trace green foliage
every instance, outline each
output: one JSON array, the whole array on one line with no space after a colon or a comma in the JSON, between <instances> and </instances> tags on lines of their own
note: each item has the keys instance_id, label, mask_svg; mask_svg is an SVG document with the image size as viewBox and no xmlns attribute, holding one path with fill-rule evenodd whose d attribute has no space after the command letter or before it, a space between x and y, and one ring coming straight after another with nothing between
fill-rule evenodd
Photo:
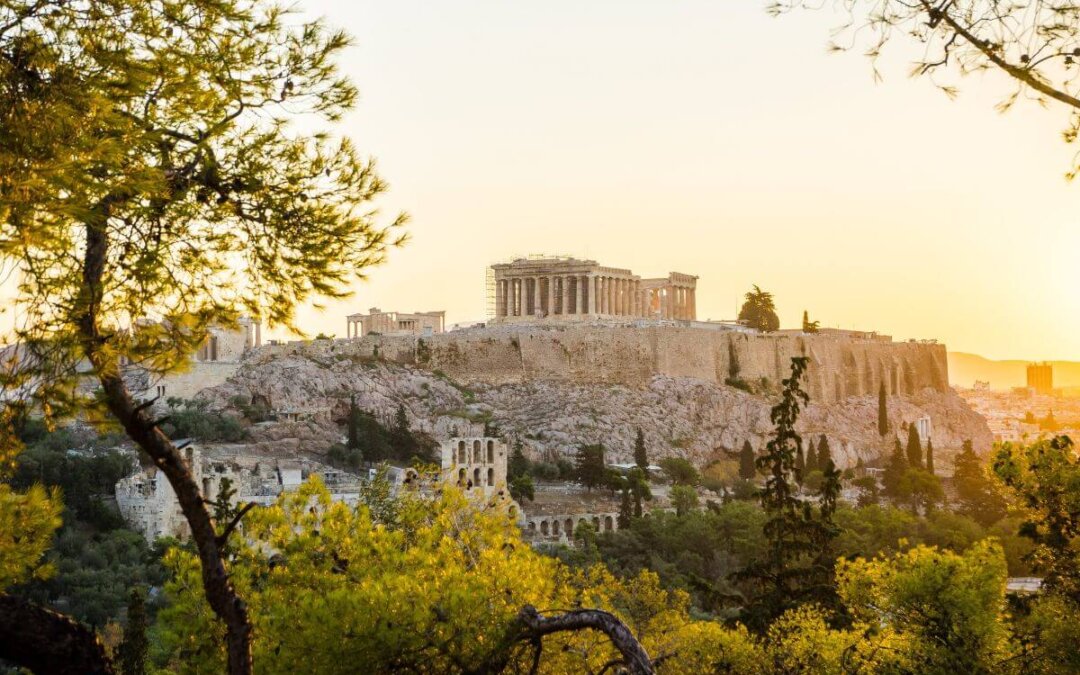
<instances>
[{"instance_id":1,"label":"green foliage","mask_svg":"<svg viewBox=\"0 0 1080 675\"><path fill-rule=\"evenodd\" d=\"M879 386L878 399L878 433L883 439L888 433L889 429L887 401L885 383L883 378Z\"/></svg>"},{"instance_id":2,"label":"green foliage","mask_svg":"<svg viewBox=\"0 0 1080 675\"><path fill-rule=\"evenodd\" d=\"M123 640L119 648L118 658L121 675L145 675L148 649L147 629L148 623L145 604L145 591L140 587L131 588L127 609L127 622L124 628Z\"/></svg>"},{"instance_id":3,"label":"green foliage","mask_svg":"<svg viewBox=\"0 0 1080 675\"><path fill-rule=\"evenodd\" d=\"M928 438L926 452L926 470L930 475L935 475L934 452L932 440Z\"/></svg>"},{"instance_id":4,"label":"green foliage","mask_svg":"<svg viewBox=\"0 0 1080 675\"><path fill-rule=\"evenodd\" d=\"M1018 446L1008 443L1000 445L994 454L993 469L999 480L1017 495L1026 508L1026 519L1020 532L1034 543L1031 562L1035 570L1044 575L1044 587L1051 592L1067 597L1074 602L1080 602L1080 558L1078 554L1077 534L1080 530L1080 469L1072 441L1067 437L1062 436L1049 439L1043 439L1027 446Z\"/></svg>"},{"instance_id":5,"label":"green foliage","mask_svg":"<svg viewBox=\"0 0 1080 675\"><path fill-rule=\"evenodd\" d=\"M684 458L678 457L668 457L660 460L659 465L674 485L694 486L700 484L701 478L700 473L694 465Z\"/></svg>"},{"instance_id":6,"label":"green foliage","mask_svg":"<svg viewBox=\"0 0 1080 675\"><path fill-rule=\"evenodd\" d=\"M208 402L201 400L189 400L169 398L168 405L167 421L161 425L162 431L173 439L191 438L206 442L238 442L247 438L247 432L243 425L234 417L217 412L208 410Z\"/></svg>"},{"instance_id":7,"label":"green foliage","mask_svg":"<svg viewBox=\"0 0 1080 675\"><path fill-rule=\"evenodd\" d=\"M388 461L403 464L412 463L427 464L436 462L436 442L424 432L415 432L410 429L407 413L403 405L397 407L391 426L386 426L368 411L359 408L351 397L347 425L347 444L344 449L331 447L329 454L331 458L354 468L364 462L375 463Z\"/></svg>"},{"instance_id":8,"label":"green foliage","mask_svg":"<svg viewBox=\"0 0 1080 675\"><path fill-rule=\"evenodd\" d=\"M575 464L575 474L578 481L590 491L595 487L608 484L608 475L604 455L604 447L600 444L586 444L579 446Z\"/></svg>"},{"instance_id":9,"label":"green foliage","mask_svg":"<svg viewBox=\"0 0 1080 675\"><path fill-rule=\"evenodd\" d=\"M739 476L745 480L753 480L756 476L755 454L749 440L745 440L742 447L739 458Z\"/></svg>"},{"instance_id":10,"label":"green foliage","mask_svg":"<svg viewBox=\"0 0 1080 675\"><path fill-rule=\"evenodd\" d=\"M763 528L766 545L765 553L738 573L738 578L753 585L754 593L744 612L744 618L751 628L761 631L787 610L811 599L832 605L834 598L831 585L832 560L825 559L836 531L830 520L836 497L830 484L830 496L822 501L821 514L815 515L810 504L798 498L788 480L796 469L796 457L802 441L795 428L801 407L809 398L799 385L809 360L805 357L796 357L792 359L790 377L784 380L781 401L771 410L771 419L775 427L774 434L767 444L765 453L757 459L758 469L769 473L759 498L767 519Z\"/></svg>"},{"instance_id":11,"label":"green foliage","mask_svg":"<svg viewBox=\"0 0 1080 675\"><path fill-rule=\"evenodd\" d=\"M807 310L804 310L802 321L802 330L804 333L813 334L818 333L820 329L820 321L810 321Z\"/></svg>"},{"instance_id":12,"label":"green foliage","mask_svg":"<svg viewBox=\"0 0 1080 675\"><path fill-rule=\"evenodd\" d=\"M923 453L920 439L915 423L908 426L908 437L906 449L906 453L907 463L910 468L917 469L922 469L924 465L923 460Z\"/></svg>"},{"instance_id":13,"label":"green foliage","mask_svg":"<svg viewBox=\"0 0 1080 675\"><path fill-rule=\"evenodd\" d=\"M531 474L532 464L524 454L522 444L520 440L515 440L508 462L508 477L511 481L515 478Z\"/></svg>"},{"instance_id":14,"label":"green foliage","mask_svg":"<svg viewBox=\"0 0 1080 675\"><path fill-rule=\"evenodd\" d=\"M939 478L923 469L909 468L902 474L898 487L898 492L902 499L905 499L914 512L920 509L928 511L941 502L944 496Z\"/></svg>"},{"instance_id":15,"label":"green foliage","mask_svg":"<svg viewBox=\"0 0 1080 675\"><path fill-rule=\"evenodd\" d=\"M348 37L292 10L253 0L177 4L163 0L122 0L90 10L57 0L0 6L1 90L5 114L0 121L0 174L5 177L1 206L0 258L22 268L15 302L23 319L7 344L19 343L42 358L28 360L18 376L58 413L72 404L92 405L90 398L72 399L84 347L80 320L89 315L98 338L93 368L107 375L123 358L160 374L180 367L205 338L208 325L235 326L240 313L295 328L295 309L319 297L343 298L366 269L382 261L394 241L392 229L378 226L372 202L387 187L347 139L324 132L356 102L357 92L334 64L349 43ZM165 320L132 332L123 329L148 316Z\"/></svg>"},{"instance_id":16,"label":"green foliage","mask_svg":"<svg viewBox=\"0 0 1080 675\"><path fill-rule=\"evenodd\" d=\"M634 458L636 465L644 471L648 471L649 462L645 443L645 439L642 431L639 427L636 433L634 447Z\"/></svg>"},{"instance_id":17,"label":"green foliage","mask_svg":"<svg viewBox=\"0 0 1080 675\"><path fill-rule=\"evenodd\" d=\"M1007 505L990 475L988 463L984 462L975 454L970 440L966 440L954 461L954 472L952 482L958 497L957 510L987 527L1005 517Z\"/></svg>"},{"instance_id":18,"label":"green foliage","mask_svg":"<svg viewBox=\"0 0 1080 675\"><path fill-rule=\"evenodd\" d=\"M772 294L761 289L755 284L745 296L745 301L738 314L738 320L750 327L763 332L771 332L779 329L779 321L775 308L774 300Z\"/></svg>"},{"instance_id":19,"label":"green foliage","mask_svg":"<svg viewBox=\"0 0 1080 675\"><path fill-rule=\"evenodd\" d=\"M883 490L885 495L893 499L898 499L902 496L901 489L901 481L908 468L908 464L903 451L899 438L896 437L893 450L886 464L882 477Z\"/></svg>"},{"instance_id":20,"label":"green foliage","mask_svg":"<svg viewBox=\"0 0 1080 675\"><path fill-rule=\"evenodd\" d=\"M827 436L823 434L821 434L818 440L817 449L817 463L816 467L820 470L824 471L832 460L832 455Z\"/></svg>"},{"instance_id":21,"label":"green foliage","mask_svg":"<svg viewBox=\"0 0 1080 675\"><path fill-rule=\"evenodd\" d=\"M676 485L671 488L669 496L678 516L682 516L697 509L699 505L699 499L696 490L692 487L688 485Z\"/></svg>"},{"instance_id":22,"label":"green foliage","mask_svg":"<svg viewBox=\"0 0 1080 675\"><path fill-rule=\"evenodd\" d=\"M535 497L535 486L532 476L527 474L523 474L516 476L510 480L508 488L511 496L517 502L522 503L526 500L530 501L534 501Z\"/></svg>"}]
</instances>

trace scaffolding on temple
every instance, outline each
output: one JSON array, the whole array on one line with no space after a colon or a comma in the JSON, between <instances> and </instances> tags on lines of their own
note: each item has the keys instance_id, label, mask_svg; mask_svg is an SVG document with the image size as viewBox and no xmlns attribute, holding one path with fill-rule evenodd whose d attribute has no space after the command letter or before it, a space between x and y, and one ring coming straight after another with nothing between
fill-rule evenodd
<instances>
[{"instance_id":1,"label":"scaffolding on temple","mask_svg":"<svg viewBox=\"0 0 1080 675\"><path fill-rule=\"evenodd\" d=\"M488 320L494 319L497 315L497 300L494 265L508 264L521 259L534 260L560 260L564 261L578 259L573 256L561 254L554 255L533 253L525 255L518 255L493 262L485 268L485 315Z\"/></svg>"}]
</instances>

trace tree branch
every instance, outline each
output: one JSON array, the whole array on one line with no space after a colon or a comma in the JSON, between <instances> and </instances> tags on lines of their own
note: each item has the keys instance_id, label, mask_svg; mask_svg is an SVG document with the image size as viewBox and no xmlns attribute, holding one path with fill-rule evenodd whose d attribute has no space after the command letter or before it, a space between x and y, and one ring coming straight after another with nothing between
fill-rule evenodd
<instances>
[{"instance_id":1,"label":"tree branch","mask_svg":"<svg viewBox=\"0 0 1080 675\"><path fill-rule=\"evenodd\" d=\"M532 605L527 605L518 613L518 619L527 630L523 639L537 639L550 634L569 631L596 630L605 634L622 656L625 665L631 675L654 675L654 670L648 654L626 625L611 613L601 610L589 609L573 610L557 616L543 617Z\"/></svg>"},{"instance_id":2,"label":"tree branch","mask_svg":"<svg viewBox=\"0 0 1080 675\"><path fill-rule=\"evenodd\" d=\"M252 509L258 505L256 502L247 502L226 526L221 533L216 538L217 546L224 547L231 533L239 524L242 518Z\"/></svg>"}]
</instances>

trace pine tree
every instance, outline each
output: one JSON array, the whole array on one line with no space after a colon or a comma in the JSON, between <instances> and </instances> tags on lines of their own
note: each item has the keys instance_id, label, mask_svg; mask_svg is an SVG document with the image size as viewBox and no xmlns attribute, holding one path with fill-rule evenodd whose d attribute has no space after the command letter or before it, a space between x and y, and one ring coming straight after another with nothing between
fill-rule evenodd
<instances>
[{"instance_id":1,"label":"pine tree","mask_svg":"<svg viewBox=\"0 0 1080 675\"><path fill-rule=\"evenodd\" d=\"M127 613L127 623L123 632L123 640L119 647L118 653L121 675L145 675L146 669L146 659L148 650L147 627L148 622L145 607L145 598L143 588L135 587L130 591Z\"/></svg>"},{"instance_id":2,"label":"pine tree","mask_svg":"<svg viewBox=\"0 0 1080 675\"><path fill-rule=\"evenodd\" d=\"M530 473L531 469L531 462L524 456L522 443L519 439L514 442L512 451L508 463L508 480L512 480L520 476L524 476Z\"/></svg>"},{"instance_id":3,"label":"pine tree","mask_svg":"<svg viewBox=\"0 0 1080 675\"><path fill-rule=\"evenodd\" d=\"M879 389L878 402L878 432L881 437L885 437L887 435L889 428L886 392L884 379L882 379Z\"/></svg>"},{"instance_id":4,"label":"pine tree","mask_svg":"<svg viewBox=\"0 0 1080 675\"><path fill-rule=\"evenodd\" d=\"M932 441L933 440L928 438L926 454L926 469L930 474L935 474L934 457L934 451Z\"/></svg>"},{"instance_id":5,"label":"pine tree","mask_svg":"<svg viewBox=\"0 0 1080 675\"><path fill-rule=\"evenodd\" d=\"M785 611L806 601L816 602L830 608L836 605L835 591L831 582L831 568L821 563L828 558L835 529L831 524L831 510L835 504L835 496L825 503L826 508L815 516L811 503L798 498L788 480L794 471L801 439L794 427L800 410L810 398L799 386L808 361L807 357L794 357L792 362L791 376L783 381L782 400L771 410L771 419L775 427L773 438L767 443L765 452L757 460L757 469L768 473L764 488L759 492L759 499L767 519L763 527L766 544L765 552L735 575L737 579L753 582L756 592L746 605L743 616L745 623L753 629L762 630Z\"/></svg>"},{"instance_id":6,"label":"pine tree","mask_svg":"<svg viewBox=\"0 0 1080 675\"><path fill-rule=\"evenodd\" d=\"M920 469L923 468L923 454L920 440L916 424L909 425L909 431L906 451L908 465L912 468Z\"/></svg>"},{"instance_id":7,"label":"pine tree","mask_svg":"<svg viewBox=\"0 0 1080 675\"><path fill-rule=\"evenodd\" d=\"M634 449L634 458L636 465L644 471L648 471L648 459L644 436L642 430L638 427L636 435Z\"/></svg>"},{"instance_id":8,"label":"pine tree","mask_svg":"<svg viewBox=\"0 0 1080 675\"><path fill-rule=\"evenodd\" d=\"M819 458L815 446L813 438L811 438L808 443L808 447L806 455L806 464L805 471L808 472L820 469L819 462Z\"/></svg>"},{"instance_id":9,"label":"pine tree","mask_svg":"<svg viewBox=\"0 0 1080 675\"><path fill-rule=\"evenodd\" d=\"M796 455L794 467L794 477L797 484L801 486L806 472L806 463L801 441L797 445Z\"/></svg>"},{"instance_id":10,"label":"pine tree","mask_svg":"<svg viewBox=\"0 0 1080 675\"><path fill-rule=\"evenodd\" d=\"M749 440L745 440L739 458L740 465L739 468L739 474L742 479L746 480L750 480L754 479L756 475L755 458L754 452Z\"/></svg>"},{"instance_id":11,"label":"pine tree","mask_svg":"<svg viewBox=\"0 0 1080 675\"><path fill-rule=\"evenodd\" d=\"M599 444L580 445L575 464L575 470L578 481L591 492L592 488L604 484L606 473L606 467L604 459L604 447Z\"/></svg>"}]
</instances>

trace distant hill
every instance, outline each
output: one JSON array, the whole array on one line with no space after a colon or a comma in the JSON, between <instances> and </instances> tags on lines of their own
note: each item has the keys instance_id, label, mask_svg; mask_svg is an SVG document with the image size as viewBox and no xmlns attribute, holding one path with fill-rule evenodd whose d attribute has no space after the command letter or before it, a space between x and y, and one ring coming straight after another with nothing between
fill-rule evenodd
<instances>
[{"instance_id":1,"label":"distant hill","mask_svg":"<svg viewBox=\"0 0 1080 675\"><path fill-rule=\"evenodd\" d=\"M992 389L1007 389L1013 387L1021 387L1026 385L1026 366L1031 362L1024 360L1008 360L994 361L977 355L959 352L948 352L948 367L950 384L963 387L971 387L976 380L988 381ZM1068 361L1051 361L1053 368L1054 387L1080 387L1080 362Z\"/></svg>"}]
</instances>

